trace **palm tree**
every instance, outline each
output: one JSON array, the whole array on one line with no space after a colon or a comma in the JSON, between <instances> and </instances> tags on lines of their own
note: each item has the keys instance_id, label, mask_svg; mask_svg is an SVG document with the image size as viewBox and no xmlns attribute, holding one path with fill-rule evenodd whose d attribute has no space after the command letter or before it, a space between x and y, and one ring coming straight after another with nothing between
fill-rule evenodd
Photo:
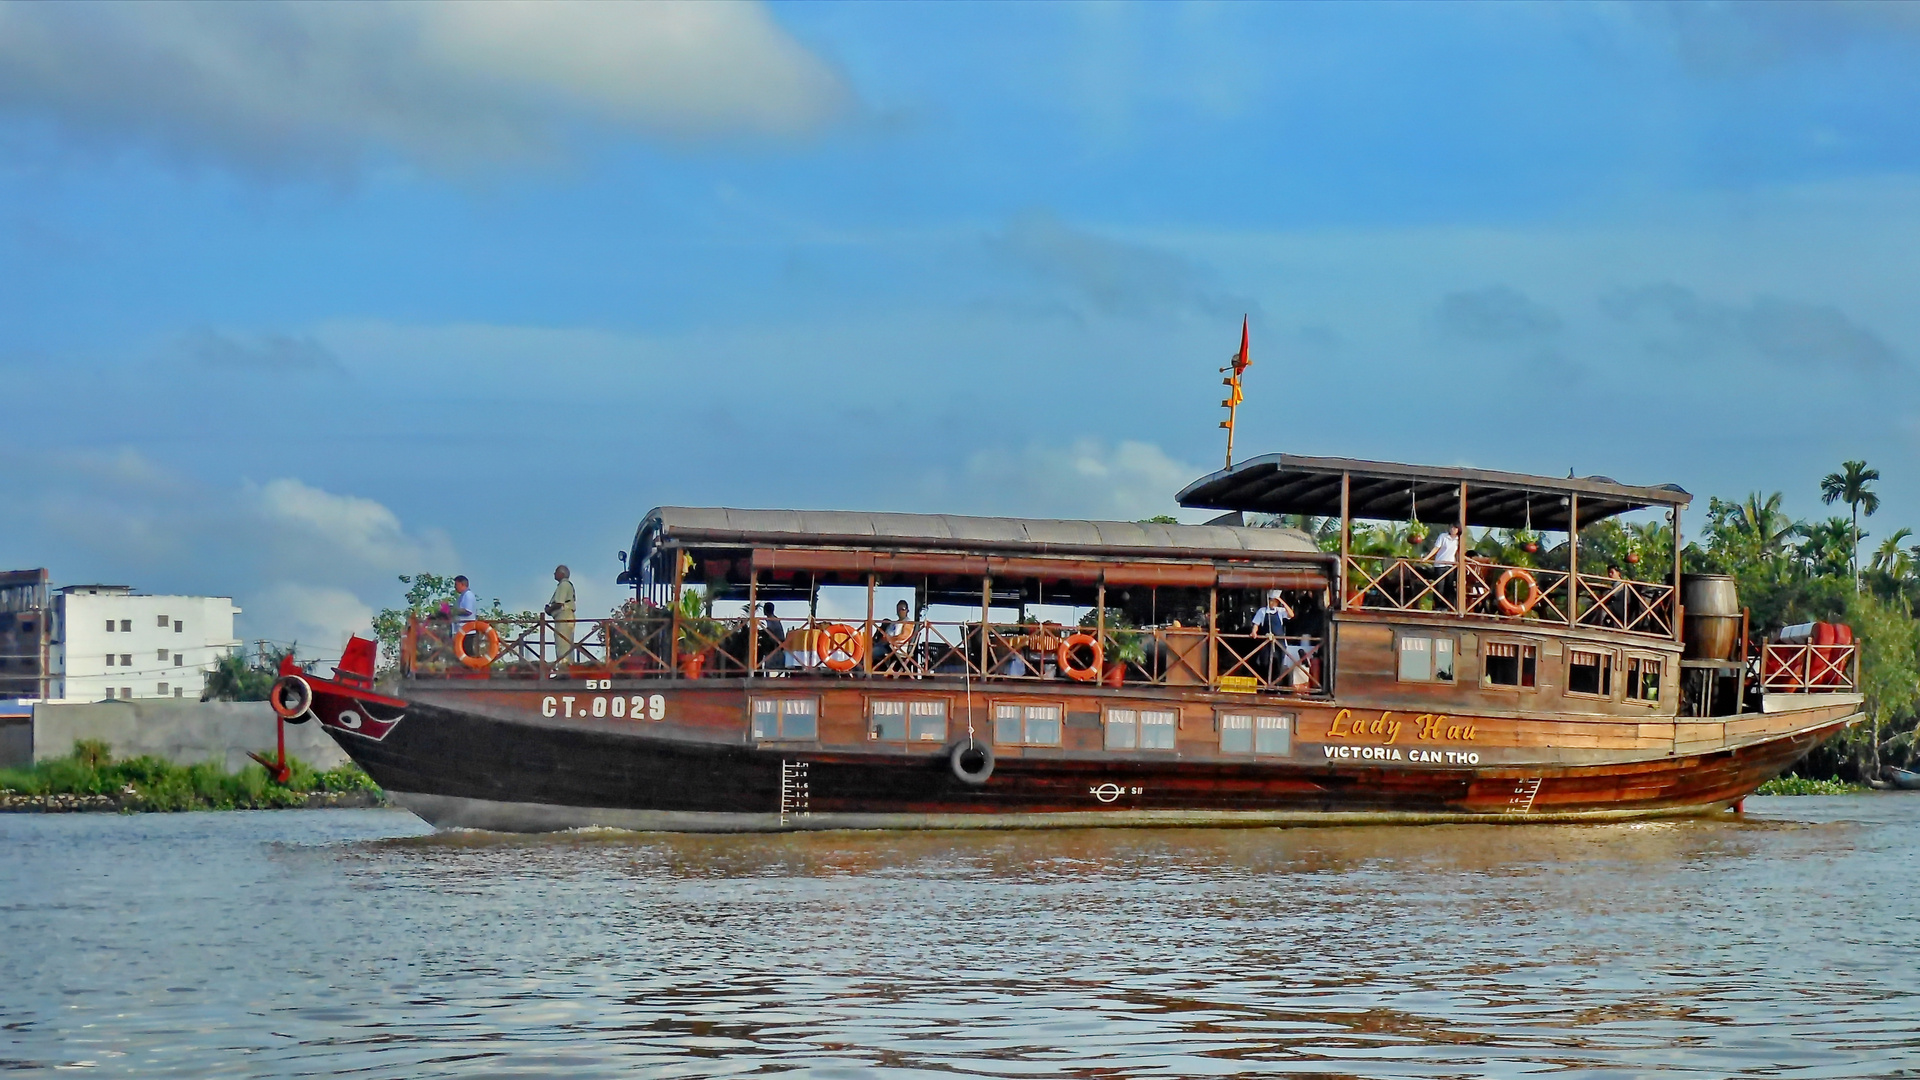
<instances>
[{"instance_id":1,"label":"palm tree","mask_svg":"<svg viewBox=\"0 0 1920 1080\"><path fill-rule=\"evenodd\" d=\"M1887 538L1876 550L1869 565L1869 571L1881 575L1897 590L1912 576L1915 566L1912 547L1903 547L1903 542L1911 538L1913 530L1903 527Z\"/></svg>"},{"instance_id":2,"label":"palm tree","mask_svg":"<svg viewBox=\"0 0 1920 1080\"><path fill-rule=\"evenodd\" d=\"M1762 558L1770 560L1783 553L1792 537L1798 532L1798 524L1786 516L1781 509L1784 494L1776 492L1764 497L1758 492L1752 492L1736 510L1737 527L1752 540Z\"/></svg>"},{"instance_id":3,"label":"palm tree","mask_svg":"<svg viewBox=\"0 0 1920 1080\"><path fill-rule=\"evenodd\" d=\"M1843 461L1842 471L1830 474L1821 480L1821 490L1823 502L1830 505L1838 501L1845 501L1852 510L1853 553L1851 564L1856 586L1856 592L1860 591L1861 583L1858 560L1859 529L1858 524L1862 508L1869 517L1876 512L1880 503L1877 493L1870 490L1869 484L1881 478L1877 469L1868 468L1864 461Z\"/></svg>"},{"instance_id":4,"label":"palm tree","mask_svg":"<svg viewBox=\"0 0 1920 1080\"><path fill-rule=\"evenodd\" d=\"M1848 573L1851 565L1851 553L1858 546L1848 518L1832 517L1823 522L1805 524L1800 531L1804 539L1799 550L1805 572L1811 576L1840 576Z\"/></svg>"}]
</instances>

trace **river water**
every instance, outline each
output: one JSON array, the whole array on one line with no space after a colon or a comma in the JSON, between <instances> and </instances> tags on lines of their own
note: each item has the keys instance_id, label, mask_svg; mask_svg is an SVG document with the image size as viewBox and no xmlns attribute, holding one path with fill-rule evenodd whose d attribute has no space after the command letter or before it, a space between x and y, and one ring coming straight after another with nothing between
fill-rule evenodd
<instances>
[{"instance_id":1,"label":"river water","mask_svg":"<svg viewBox=\"0 0 1920 1080\"><path fill-rule=\"evenodd\" d=\"M1920 854L1920 795L1751 799L1746 818L1614 825L807 835L707 837L595 833L540 837L432 833L403 811L0 816L0 1068L139 1076L816 1076L1201 1077L1287 1073L1326 1077L1684 1076L1879 1077L1920 1074L1920 1005L1911 948L1920 929L1920 891L1908 884Z\"/></svg>"}]
</instances>

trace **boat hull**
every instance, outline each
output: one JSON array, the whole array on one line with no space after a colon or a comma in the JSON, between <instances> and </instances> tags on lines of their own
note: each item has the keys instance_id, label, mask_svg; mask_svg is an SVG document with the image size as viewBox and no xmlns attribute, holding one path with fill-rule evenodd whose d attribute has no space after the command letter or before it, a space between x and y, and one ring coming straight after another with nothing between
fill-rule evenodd
<instances>
[{"instance_id":1,"label":"boat hull","mask_svg":"<svg viewBox=\"0 0 1920 1080\"><path fill-rule=\"evenodd\" d=\"M1656 751L1483 750L1484 765L1469 768L1321 753L1308 743L1300 760L1221 760L1178 753L1126 756L1094 750L1002 753L985 784L966 783L950 767L947 744L910 748L755 743L745 736L745 694L731 697L737 724L637 724L605 717L546 717L502 704L513 699L495 690L357 702L355 693L317 681L314 712L347 753L396 799L434 826L534 832L590 827L709 832L840 829L1215 826L1612 820L1711 813L1727 809L1856 717L1851 700L1768 719L1757 734L1727 736L1742 718L1720 718L1712 747L1675 738ZM1340 726L1308 710L1300 730Z\"/></svg>"}]
</instances>

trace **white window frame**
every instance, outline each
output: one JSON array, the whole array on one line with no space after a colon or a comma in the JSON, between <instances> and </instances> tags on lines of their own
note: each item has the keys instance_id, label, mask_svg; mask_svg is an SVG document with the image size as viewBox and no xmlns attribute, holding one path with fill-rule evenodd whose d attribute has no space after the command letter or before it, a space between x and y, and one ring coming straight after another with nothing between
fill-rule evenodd
<instances>
[{"instance_id":1,"label":"white window frame","mask_svg":"<svg viewBox=\"0 0 1920 1080\"><path fill-rule=\"evenodd\" d=\"M811 696L766 695L752 697L750 707L750 732L755 741L818 741L819 709L819 698ZM807 715L812 719L811 732L804 735L789 732L788 718L789 716ZM774 726L771 733L764 733L762 726L763 705L773 705ZM806 706L804 710L797 706Z\"/></svg>"},{"instance_id":2,"label":"white window frame","mask_svg":"<svg viewBox=\"0 0 1920 1080\"><path fill-rule=\"evenodd\" d=\"M1163 752L1177 749L1180 712L1177 708L1147 708L1132 706L1114 706L1104 710L1102 719L1103 745L1109 751L1130 751ZM1172 738L1167 745L1146 746L1145 742L1149 727L1165 730ZM1128 732L1123 745L1115 745L1113 733L1120 730ZM1147 724L1147 716L1168 718L1169 722Z\"/></svg>"},{"instance_id":3,"label":"white window frame","mask_svg":"<svg viewBox=\"0 0 1920 1080\"><path fill-rule=\"evenodd\" d=\"M1293 735L1297 729L1297 713L1255 709L1222 709L1216 712L1216 726L1219 739L1219 751L1224 755L1254 757L1282 757L1291 755ZM1228 746L1228 731L1246 731L1246 748Z\"/></svg>"},{"instance_id":4,"label":"white window frame","mask_svg":"<svg viewBox=\"0 0 1920 1080\"><path fill-rule=\"evenodd\" d=\"M1058 747L1063 746L1065 707L1063 702L1005 701L993 701L992 705L994 725L993 730L995 745L1004 746ZM1037 719L1042 723L1053 723L1054 740L1045 742L1033 740L1033 725ZM1020 724L1018 742L1001 739L1003 722L1015 720ZM1035 710L1053 710L1052 718L1036 718L1034 714ZM1004 710L1017 710L1017 716L1005 716Z\"/></svg>"}]
</instances>

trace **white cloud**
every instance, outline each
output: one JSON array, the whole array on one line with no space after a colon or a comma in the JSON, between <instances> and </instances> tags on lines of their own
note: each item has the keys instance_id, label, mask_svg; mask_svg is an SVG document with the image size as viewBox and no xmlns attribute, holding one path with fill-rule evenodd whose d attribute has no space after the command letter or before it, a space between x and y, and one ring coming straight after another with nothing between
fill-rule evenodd
<instances>
[{"instance_id":1,"label":"white cloud","mask_svg":"<svg viewBox=\"0 0 1920 1080\"><path fill-rule=\"evenodd\" d=\"M257 617L266 616L271 620L264 623L279 643L298 644L301 655L337 656L350 634L370 636L374 609L353 593L341 588L280 582L259 590L245 606Z\"/></svg>"},{"instance_id":2,"label":"white cloud","mask_svg":"<svg viewBox=\"0 0 1920 1080\"><path fill-rule=\"evenodd\" d=\"M838 113L850 96L838 72L788 35L759 3L656 3L634 4L452 0L432 4L280 3L41 4L0 0L0 109L50 116L76 131L142 139L170 150L271 168L318 162L339 167L378 149L440 166L541 155L555 148L563 130L583 119L657 137L792 136L815 131Z\"/></svg>"},{"instance_id":3,"label":"white cloud","mask_svg":"<svg viewBox=\"0 0 1920 1080\"><path fill-rule=\"evenodd\" d=\"M960 479L960 497L978 507L978 512L1043 517L1137 520L1178 511L1172 496L1205 469L1175 460L1157 445L1132 440L1111 444L1095 439L1081 439L1068 446L1032 444L1018 450L988 449L970 456ZM1182 520L1194 518L1189 511Z\"/></svg>"},{"instance_id":4,"label":"white cloud","mask_svg":"<svg viewBox=\"0 0 1920 1080\"><path fill-rule=\"evenodd\" d=\"M398 571L445 562L451 557L450 545L439 535L409 535L393 511L375 500L327 492L290 478L279 478L251 490L255 507L267 523L367 567Z\"/></svg>"}]
</instances>

